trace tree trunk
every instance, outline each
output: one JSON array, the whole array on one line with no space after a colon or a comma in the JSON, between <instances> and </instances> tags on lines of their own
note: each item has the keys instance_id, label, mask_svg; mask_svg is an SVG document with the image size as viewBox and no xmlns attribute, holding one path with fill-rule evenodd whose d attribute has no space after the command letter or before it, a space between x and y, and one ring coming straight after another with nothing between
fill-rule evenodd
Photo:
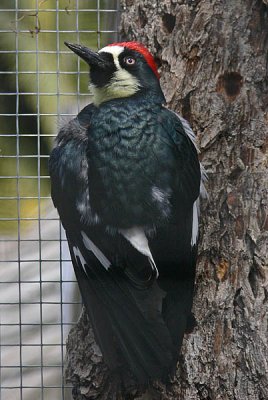
<instances>
[{"instance_id":1,"label":"tree trunk","mask_svg":"<svg viewBox=\"0 0 268 400\"><path fill-rule=\"evenodd\" d=\"M268 400L268 273L267 269L268 231L267 205L268 201L268 164L267 160L268 88L267 56L268 48L268 9L266 0L161 0L123 0L122 25L123 39L142 41L156 56L160 66L161 82L169 107L177 111L189 121L198 137L201 151L201 158L209 177L207 188L210 199L202 208L202 234L200 239L194 310L198 323L193 333L185 336L181 359L174 382L167 387L157 383L140 398L133 390L133 397L127 395L128 390L117 394L114 388L115 383L103 366L100 353L94 342L85 314L69 335L67 377L74 385L74 399L103 399L121 398L197 400L201 399L220 400L231 399L246 400Z\"/></svg>"}]
</instances>

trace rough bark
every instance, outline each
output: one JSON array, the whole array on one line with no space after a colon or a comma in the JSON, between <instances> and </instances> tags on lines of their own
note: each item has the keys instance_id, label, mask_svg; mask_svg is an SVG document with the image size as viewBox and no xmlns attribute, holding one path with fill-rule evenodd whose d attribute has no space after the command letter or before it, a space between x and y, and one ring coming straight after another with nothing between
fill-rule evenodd
<instances>
[{"instance_id":1,"label":"rough bark","mask_svg":"<svg viewBox=\"0 0 268 400\"><path fill-rule=\"evenodd\" d=\"M84 315L69 336L67 377L74 385L74 399L105 399L120 398L201 400L206 399L268 400L268 272L267 268L268 232L267 204L268 200L268 163L267 159L268 137L267 133L268 113L268 8L262 0L176 0L123 0L122 31L125 39L142 41L158 58L161 74L161 84L170 107L188 119L197 135L200 144L202 161L209 175L208 189L210 200L202 209L202 231L195 293L194 310L199 324L193 333L185 337L181 358L175 380L167 387L156 383L143 397L134 394L128 397L128 389L116 394L114 387L115 383L103 366L100 353L95 344ZM83 395L79 394L82 385Z\"/></svg>"}]
</instances>

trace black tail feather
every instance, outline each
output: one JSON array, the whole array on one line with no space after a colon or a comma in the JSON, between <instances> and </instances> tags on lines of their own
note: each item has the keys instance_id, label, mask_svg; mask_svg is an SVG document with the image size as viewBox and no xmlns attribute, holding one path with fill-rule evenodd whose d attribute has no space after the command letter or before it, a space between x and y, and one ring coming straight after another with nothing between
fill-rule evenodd
<instances>
[{"instance_id":1,"label":"black tail feather","mask_svg":"<svg viewBox=\"0 0 268 400\"><path fill-rule=\"evenodd\" d=\"M120 269L115 267L107 272L96 258L87 251L78 237L74 238L68 237L74 266L84 303L86 307L99 345L103 353L104 358L110 368L117 368L120 364L118 353L122 356L139 382L144 383L152 379L164 379L170 368L173 360L174 348L169 331L162 317L161 309L164 292L160 289L156 281L149 289L141 290L132 286ZM79 259L72 250L74 244L80 249L83 258L86 262L89 278L84 271ZM114 342L117 349L110 349Z\"/></svg>"}]
</instances>

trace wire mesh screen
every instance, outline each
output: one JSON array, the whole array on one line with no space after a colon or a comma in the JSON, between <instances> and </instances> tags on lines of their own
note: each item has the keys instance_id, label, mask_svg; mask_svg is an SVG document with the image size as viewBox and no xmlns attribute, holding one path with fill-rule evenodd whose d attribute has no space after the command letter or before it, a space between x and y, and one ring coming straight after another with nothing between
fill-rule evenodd
<instances>
[{"instance_id":1,"label":"wire mesh screen","mask_svg":"<svg viewBox=\"0 0 268 400\"><path fill-rule=\"evenodd\" d=\"M44 400L71 399L71 390L64 382L64 345L68 331L76 320L81 307L80 299L70 263L66 240L50 198L50 187L47 167L50 150L59 125L73 116L90 101L88 91L88 68L64 46L64 41L84 44L96 49L117 38L117 31L119 10L117 0L1 0L0 9L0 149L0 247L1 251L0 278L0 400Z\"/></svg>"}]
</instances>

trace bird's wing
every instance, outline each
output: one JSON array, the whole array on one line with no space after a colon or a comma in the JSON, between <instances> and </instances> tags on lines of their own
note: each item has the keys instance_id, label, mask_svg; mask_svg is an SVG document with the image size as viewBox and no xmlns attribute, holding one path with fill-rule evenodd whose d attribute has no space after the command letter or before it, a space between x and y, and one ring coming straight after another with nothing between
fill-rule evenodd
<instances>
[{"instance_id":1,"label":"bird's wing","mask_svg":"<svg viewBox=\"0 0 268 400\"><path fill-rule=\"evenodd\" d=\"M173 181L171 201L172 205L172 214L167 224L158 228L155 235L149 239L149 245L159 272L158 284L166 293L163 303L162 314L173 341L179 348L182 342L183 335L193 322L191 311L193 299L196 260L197 254L198 212L198 200L200 193L200 180L201 174L197 151L192 132L191 136L185 127L189 127L174 113L164 108L164 116L160 118L162 135L166 146L171 146L175 152L176 166L176 175Z\"/></svg>"},{"instance_id":2,"label":"bird's wing","mask_svg":"<svg viewBox=\"0 0 268 400\"><path fill-rule=\"evenodd\" d=\"M162 129L168 136L172 144L176 153L177 164L176 185L177 183L176 192L176 197L180 200L183 207L193 203L200 196L200 180L201 176L200 167L200 163L198 159L198 152L195 141L193 132L185 120L180 118L177 114L167 109L163 109L164 117L161 125Z\"/></svg>"},{"instance_id":3,"label":"bird's wing","mask_svg":"<svg viewBox=\"0 0 268 400\"><path fill-rule=\"evenodd\" d=\"M66 230L73 264L83 299L98 342L108 365L114 369L122 357L130 367L132 372L140 382L145 382L152 378L164 378L172 363L174 355L174 347L167 327L162 317L161 310L162 302L165 292L160 289L156 281L145 289L137 287L121 267L112 263L112 255L118 244L116 238L112 238L100 227L93 227L85 231L78 232L74 229ZM134 248L128 247L128 258L139 267L143 264L141 258L137 258L138 253Z\"/></svg>"},{"instance_id":4,"label":"bird's wing","mask_svg":"<svg viewBox=\"0 0 268 400\"><path fill-rule=\"evenodd\" d=\"M141 228L136 227L132 229L114 233L107 233L107 227L101 225L91 209L88 189L86 124L90 123L90 119L83 115L82 124L80 115L63 129L59 136L57 145L52 152L49 165L52 185L52 197L54 204L57 208L67 236L73 264L82 296L85 305L99 345L107 363L112 369L118 366L117 358L122 360L122 356L140 382L144 382L151 378L163 378L172 363L174 355L174 349L170 334L161 314L162 301L165 294L154 279L157 274L154 261L149 248L147 240ZM69 134L73 138L68 140ZM117 348L113 348L116 342Z\"/></svg>"}]
</instances>

